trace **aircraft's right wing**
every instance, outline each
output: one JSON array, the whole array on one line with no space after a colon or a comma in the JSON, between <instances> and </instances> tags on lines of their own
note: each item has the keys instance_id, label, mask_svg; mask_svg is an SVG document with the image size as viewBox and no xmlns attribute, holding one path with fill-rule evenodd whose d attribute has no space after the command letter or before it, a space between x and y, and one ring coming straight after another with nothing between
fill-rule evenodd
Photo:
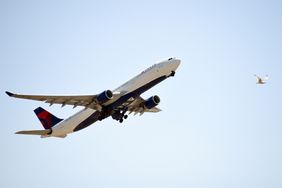
<instances>
[{"instance_id":1,"label":"aircraft's right wing","mask_svg":"<svg viewBox=\"0 0 282 188\"><path fill-rule=\"evenodd\" d=\"M5 93L11 97L25 99L41 101L45 102L50 104L50 106L54 104L60 104L63 106L62 107L66 105L73 105L74 108L78 106L83 106L89 108L91 108L97 110L101 110L101 106L97 100L97 96L99 95L87 95L67 96L59 96L39 95L28 95L16 94L9 92L5 91L7 92ZM113 98L114 96L119 94L112 94L114 95Z\"/></svg>"}]
</instances>

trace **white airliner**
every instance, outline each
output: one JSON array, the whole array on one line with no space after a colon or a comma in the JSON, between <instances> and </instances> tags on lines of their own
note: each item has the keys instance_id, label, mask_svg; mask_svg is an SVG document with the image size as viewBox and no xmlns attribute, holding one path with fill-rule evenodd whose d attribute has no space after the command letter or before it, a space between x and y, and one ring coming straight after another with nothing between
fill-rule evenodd
<instances>
[{"instance_id":1,"label":"white airliner","mask_svg":"<svg viewBox=\"0 0 282 188\"><path fill-rule=\"evenodd\" d=\"M41 122L45 130L33 130L16 132L16 134L39 135L43 138L48 137L59 137L63 138L67 136L67 134L75 132L85 128L97 121L102 120L110 116L121 123L128 117L127 112L141 115L145 112L157 112L162 111L156 107L160 103L160 99L156 94L146 100L139 96L143 93L167 78L174 76L176 70L180 64L181 60L174 58L170 58L155 65L153 65L113 91L109 90L106 90L97 95L67 96L54 96L28 95L16 94L6 91L6 94L11 97L34 100L43 101L50 104L50 106L54 104L61 104L62 106L69 105L73 105L73 107L82 106L85 108L72 116L64 120L58 118L47 111L40 107L34 110L35 113Z\"/></svg>"}]
</instances>

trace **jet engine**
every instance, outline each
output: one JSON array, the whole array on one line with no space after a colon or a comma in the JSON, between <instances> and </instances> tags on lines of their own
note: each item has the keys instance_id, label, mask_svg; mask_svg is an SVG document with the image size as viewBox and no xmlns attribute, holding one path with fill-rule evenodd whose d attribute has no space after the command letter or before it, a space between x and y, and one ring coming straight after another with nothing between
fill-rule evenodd
<instances>
[{"instance_id":1,"label":"jet engine","mask_svg":"<svg viewBox=\"0 0 282 188\"><path fill-rule=\"evenodd\" d=\"M101 104L106 103L108 101L113 98L113 94L111 90L106 90L101 93L97 95L96 99L100 105Z\"/></svg>"},{"instance_id":2,"label":"jet engine","mask_svg":"<svg viewBox=\"0 0 282 188\"><path fill-rule=\"evenodd\" d=\"M147 99L144 104L145 108L150 109L156 106L160 103L160 98L156 95L154 96L153 96Z\"/></svg>"}]
</instances>

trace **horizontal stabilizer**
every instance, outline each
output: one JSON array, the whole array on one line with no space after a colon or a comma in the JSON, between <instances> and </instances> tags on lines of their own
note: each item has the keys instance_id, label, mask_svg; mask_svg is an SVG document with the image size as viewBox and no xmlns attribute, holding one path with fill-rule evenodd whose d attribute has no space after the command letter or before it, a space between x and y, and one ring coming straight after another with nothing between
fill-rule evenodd
<instances>
[{"instance_id":1,"label":"horizontal stabilizer","mask_svg":"<svg viewBox=\"0 0 282 188\"><path fill-rule=\"evenodd\" d=\"M51 129L48 129L44 130L35 130L23 131L19 131L14 134L18 134L33 135L47 135L51 133L53 131Z\"/></svg>"}]
</instances>

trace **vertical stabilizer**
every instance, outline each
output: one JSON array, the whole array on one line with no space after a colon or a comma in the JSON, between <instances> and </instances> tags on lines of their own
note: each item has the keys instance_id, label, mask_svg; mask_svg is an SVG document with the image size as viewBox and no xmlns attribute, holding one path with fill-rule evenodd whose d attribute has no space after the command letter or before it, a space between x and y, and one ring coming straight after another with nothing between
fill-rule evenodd
<instances>
[{"instance_id":1,"label":"vertical stabilizer","mask_svg":"<svg viewBox=\"0 0 282 188\"><path fill-rule=\"evenodd\" d=\"M45 129L50 129L57 124L63 120L63 119L58 118L55 116L51 114L51 113L40 107L39 107L34 110L34 111L36 115Z\"/></svg>"}]
</instances>

